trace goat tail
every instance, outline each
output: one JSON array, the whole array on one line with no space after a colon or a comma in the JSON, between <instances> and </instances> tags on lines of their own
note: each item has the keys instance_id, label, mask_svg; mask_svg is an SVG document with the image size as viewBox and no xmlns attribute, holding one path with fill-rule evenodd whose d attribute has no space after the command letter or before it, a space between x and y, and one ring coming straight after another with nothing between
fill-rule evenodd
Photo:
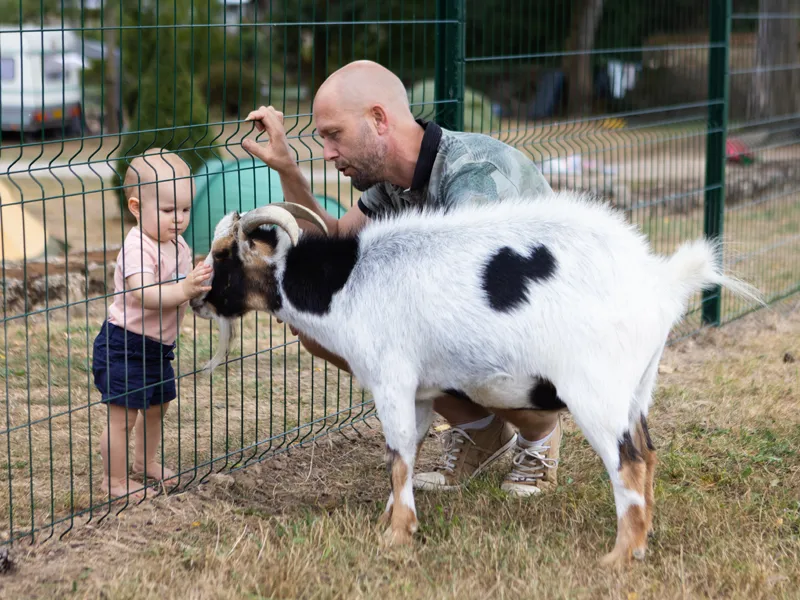
<instances>
[{"instance_id":1,"label":"goat tail","mask_svg":"<svg viewBox=\"0 0 800 600\"><path fill-rule=\"evenodd\" d=\"M745 299L764 305L766 304L760 291L755 287L732 275L723 273L723 242L718 239L702 238L683 243L667 261L668 284L670 288L680 299L683 306L693 294L703 290L709 290L716 286L720 286Z\"/></svg>"},{"instance_id":2,"label":"goat tail","mask_svg":"<svg viewBox=\"0 0 800 600\"><path fill-rule=\"evenodd\" d=\"M236 337L236 322L232 319L217 317L216 320L219 332L218 347L215 354L206 364L203 368L204 371L209 372L214 370L226 359Z\"/></svg>"}]
</instances>

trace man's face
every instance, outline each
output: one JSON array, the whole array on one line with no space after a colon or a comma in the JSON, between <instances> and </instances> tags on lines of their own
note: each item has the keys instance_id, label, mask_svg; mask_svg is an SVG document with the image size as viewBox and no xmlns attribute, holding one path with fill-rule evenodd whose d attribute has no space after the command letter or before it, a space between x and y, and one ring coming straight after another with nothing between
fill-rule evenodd
<instances>
[{"instance_id":1,"label":"man's face","mask_svg":"<svg viewBox=\"0 0 800 600\"><path fill-rule=\"evenodd\" d=\"M364 116L341 111L330 110L324 104L315 110L315 120L318 132L323 141L323 155L326 161L332 161L340 172L351 179L351 183L358 191L363 191L376 184L384 181L387 147L385 141L378 135Z\"/></svg>"}]
</instances>

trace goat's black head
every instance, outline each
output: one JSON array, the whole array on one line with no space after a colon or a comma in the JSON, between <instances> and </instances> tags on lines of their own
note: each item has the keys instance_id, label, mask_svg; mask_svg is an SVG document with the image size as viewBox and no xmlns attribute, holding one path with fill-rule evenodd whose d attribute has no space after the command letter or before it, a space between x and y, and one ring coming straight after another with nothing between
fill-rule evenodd
<instances>
[{"instance_id":1,"label":"goat's black head","mask_svg":"<svg viewBox=\"0 0 800 600\"><path fill-rule=\"evenodd\" d=\"M228 214L217 224L210 250L205 261L213 269L210 281L211 291L190 301L193 312L202 318L216 320L220 329L219 351L205 368L212 369L221 362L233 340L234 324L235 319L253 310L266 310L273 313L280 308L280 297L275 276L277 265L290 246L296 245L300 236L300 230L296 219L302 219L314 223L327 234L325 224L317 215L297 204L283 203L264 206L242 214L234 212Z\"/></svg>"}]
</instances>

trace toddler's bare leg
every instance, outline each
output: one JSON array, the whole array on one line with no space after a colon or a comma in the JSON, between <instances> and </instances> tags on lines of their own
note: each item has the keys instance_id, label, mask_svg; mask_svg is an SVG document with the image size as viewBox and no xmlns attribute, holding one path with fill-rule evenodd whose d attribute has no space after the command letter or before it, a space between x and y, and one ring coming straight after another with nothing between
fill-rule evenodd
<instances>
[{"instance_id":1,"label":"toddler's bare leg","mask_svg":"<svg viewBox=\"0 0 800 600\"><path fill-rule=\"evenodd\" d=\"M146 476L160 481L169 479L176 476L174 471L162 465L155 457L162 440L163 422L163 417L168 409L170 402L165 404L152 406L145 411L140 411L137 421L135 455L133 471L138 474L146 474Z\"/></svg>"},{"instance_id":2,"label":"toddler's bare leg","mask_svg":"<svg viewBox=\"0 0 800 600\"><path fill-rule=\"evenodd\" d=\"M143 496L141 483L128 479L128 467L127 454L129 437L137 418L137 410L109 404L109 412L106 427L100 439L100 450L103 461L103 491L109 494L112 499L130 494L132 500L140 500Z\"/></svg>"}]
</instances>

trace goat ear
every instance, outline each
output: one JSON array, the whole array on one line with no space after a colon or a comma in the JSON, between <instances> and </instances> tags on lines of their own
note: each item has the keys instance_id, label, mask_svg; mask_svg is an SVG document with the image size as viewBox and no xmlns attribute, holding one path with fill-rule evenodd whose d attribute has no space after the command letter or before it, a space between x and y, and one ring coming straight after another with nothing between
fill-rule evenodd
<instances>
[{"instance_id":1,"label":"goat ear","mask_svg":"<svg viewBox=\"0 0 800 600\"><path fill-rule=\"evenodd\" d=\"M235 235L240 247L249 247L252 243L252 241L249 237L243 230L239 221L234 222L234 229Z\"/></svg>"},{"instance_id":2,"label":"goat ear","mask_svg":"<svg viewBox=\"0 0 800 600\"><path fill-rule=\"evenodd\" d=\"M233 211L231 214L231 231L236 238L240 241L246 241L247 236L242 232L241 225L241 214L237 211Z\"/></svg>"}]
</instances>

